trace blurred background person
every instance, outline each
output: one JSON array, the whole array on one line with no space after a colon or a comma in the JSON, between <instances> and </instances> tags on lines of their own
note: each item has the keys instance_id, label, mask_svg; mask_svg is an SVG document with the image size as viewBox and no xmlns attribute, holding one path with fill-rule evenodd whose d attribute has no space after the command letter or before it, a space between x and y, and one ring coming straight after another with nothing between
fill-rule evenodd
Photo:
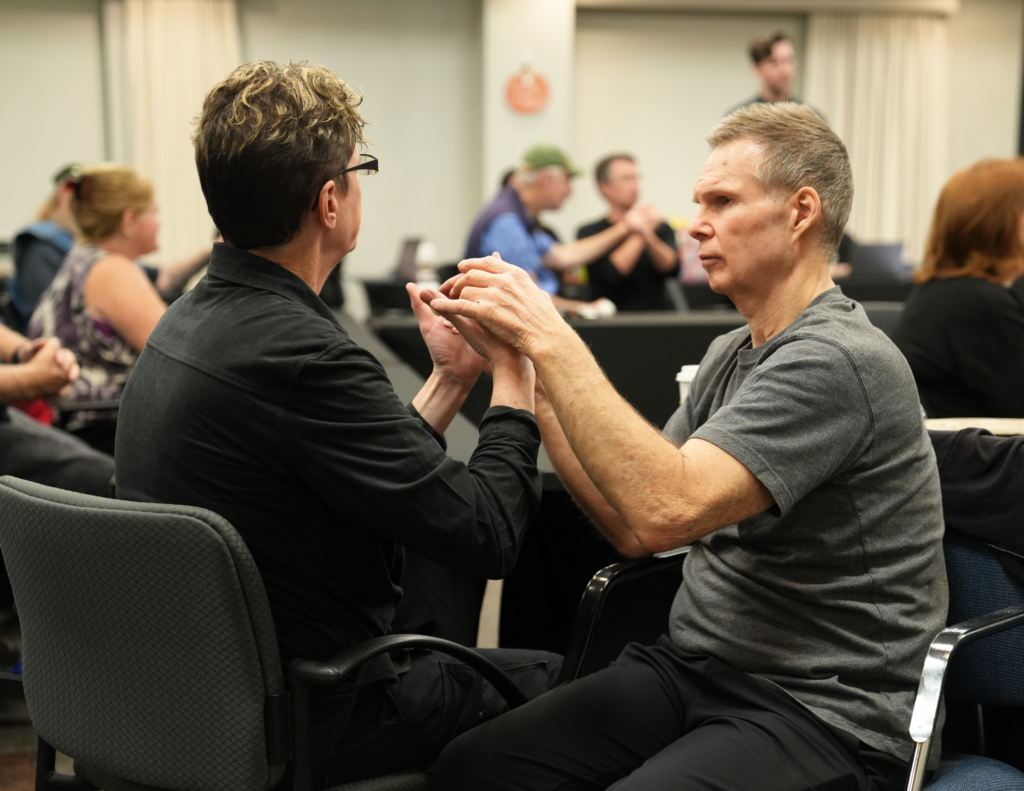
<instances>
[{"instance_id":1,"label":"blurred background person","mask_svg":"<svg viewBox=\"0 0 1024 791\"><path fill-rule=\"evenodd\" d=\"M52 282L75 241L76 227L71 205L77 180L82 176L82 164L74 163L63 167L54 177L55 189L38 212L37 220L16 235L12 248L15 273L11 290L12 303L20 319L16 330L26 329L42 295ZM178 297L189 279L208 262L209 254L205 250L202 255L160 268L143 265L143 269L164 299L170 301Z\"/></svg>"},{"instance_id":2,"label":"blurred background person","mask_svg":"<svg viewBox=\"0 0 1024 791\"><path fill-rule=\"evenodd\" d=\"M64 167L54 175L54 190L37 212L37 220L15 235L12 248L15 271L11 293L13 304L22 321L19 330L27 326L41 296L52 281L74 243L75 225L70 207L74 179L81 174L81 166L75 162Z\"/></svg>"},{"instance_id":3,"label":"blurred background person","mask_svg":"<svg viewBox=\"0 0 1024 791\"><path fill-rule=\"evenodd\" d=\"M71 212L79 233L79 240L69 252L55 278L40 299L29 326L29 337L55 336L78 356L82 373L73 386L68 400L82 403L118 400L142 348L166 307L151 278L135 260L156 250L160 223L151 183L130 167L109 163L82 167L80 174L72 180ZM65 428L101 451L113 454L117 414L115 409L72 409L63 416ZM209 252L159 273L158 278L168 284L202 264Z\"/></svg>"},{"instance_id":4,"label":"blurred background person","mask_svg":"<svg viewBox=\"0 0 1024 791\"><path fill-rule=\"evenodd\" d=\"M651 204L640 206L645 223L609 252L587 265L592 298L607 298L614 302L619 311L673 310L673 305L665 291L665 280L678 276L679 264L674 231L662 218L656 207ZM591 238L623 221L627 213L637 205L640 192L640 176L634 157L628 154L615 154L600 160L595 171L598 190L609 205L605 218L578 228L577 239Z\"/></svg>"},{"instance_id":5,"label":"blurred background person","mask_svg":"<svg viewBox=\"0 0 1024 791\"><path fill-rule=\"evenodd\" d=\"M590 303L558 297L559 279L557 273L587 264L614 248L632 232L646 226L647 220L640 211L631 211L619 222L601 233L575 242L559 243L539 226L538 216L541 211L559 209L572 192L571 178L581 174L564 152L553 145L537 145L526 152L521 163L495 198L480 212L471 229L465 250L464 258L478 258L497 252L506 261L525 269L544 291L551 295L556 307L565 312L576 314L599 309L600 300Z\"/></svg>"},{"instance_id":6,"label":"blurred background person","mask_svg":"<svg viewBox=\"0 0 1024 791\"><path fill-rule=\"evenodd\" d=\"M733 108L729 113L751 104L763 102L781 102L792 101L802 104L801 100L791 95L792 87L796 77L796 58L794 45L789 36L780 31L761 33L750 42L749 51L754 73L761 85L759 93L751 99Z\"/></svg>"},{"instance_id":7,"label":"blurred background person","mask_svg":"<svg viewBox=\"0 0 1024 791\"><path fill-rule=\"evenodd\" d=\"M956 173L944 186L935 209L922 267L913 275L918 285L912 291L892 338L909 361L927 417L1024 417L1024 303L1021 290L1010 288L1024 271L1024 161L1018 160L984 160Z\"/></svg>"}]
</instances>

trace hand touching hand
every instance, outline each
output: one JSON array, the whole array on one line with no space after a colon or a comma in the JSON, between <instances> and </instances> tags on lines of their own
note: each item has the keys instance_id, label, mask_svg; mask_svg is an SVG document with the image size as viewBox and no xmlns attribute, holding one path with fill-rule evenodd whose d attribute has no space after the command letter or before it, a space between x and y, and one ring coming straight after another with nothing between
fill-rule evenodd
<instances>
[{"instance_id":1,"label":"hand touching hand","mask_svg":"<svg viewBox=\"0 0 1024 791\"><path fill-rule=\"evenodd\" d=\"M12 363L26 363L30 361L46 343L46 338L35 338L18 347Z\"/></svg>"},{"instance_id":2,"label":"hand touching hand","mask_svg":"<svg viewBox=\"0 0 1024 791\"><path fill-rule=\"evenodd\" d=\"M650 222L642 205L635 205L623 216L623 221L631 232L642 234L650 228Z\"/></svg>"},{"instance_id":3,"label":"hand touching hand","mask_svg":"<svg viewBox=\"0 0 1024 791\"><path fill-rule=\"evenodd\" d=\"M662 221L662 214L653 203L644 203L639 208L647 220L648 226L652 231L658 227Z\"/></svg>"},{"instance_id":4,"label":"hand touching hand","mask_svg":"<svg viewBox=\"0 0 1024 791\"><path fill-rule=\"evenodd\" d=\"M59 339L51 338L37 345L33 344L30 355L21 355L28 358L21 371L22 397L26 399L58 396L65 397L70 394L73 384L78 378L80 370L74 355L71 351L61 347Z\"/></svg>"},{"instance_id":5,"label":"hand touching hand","mask_svg":"<svg viewBox=\"0 0 1024 791\"><path fill-rule=\"evenodd\" d=\"M436 372L467 388L473 386L486 365L486 360L472 348L465 339L445 325L445 320L428 307L426 294L436 295L438 293L425 290L422 294L416 284L410 283L406 286L414 314L418 321L421 333L426 343Z\"/></svg>"},{"instance_id":6,"label":"hand touching hand","mask_svg":"<svg viewBox=\"0 0 1024 791\"><path fill-rule=\"evenodd\" d=\"M555 342L559 333L572 331L558 313L549 295L539 288L523 269L503 262L498 254L484 258L465 260L459 264L460 274L442 285L439 296L431 301L430 306L449 319L463 332L463 327L455 320L456 315L474 320L500 340L527 356L532 356L544 343Z\"/></svg>"},{"instance_id":7,"label":"hand touching hand","mask_svg":"<svg viewBox=\"0 0 1024 791\"><path fill-rule=\"evenodd\" d=\"M499 339L473 319L454 314L443 320L446 327L455 335L461 335L472 349L487 361L487 371L493 375L493 366L499 366L507 363L518 364L519 352L513 347ZM421 293L421 299L428 305L435 299L444 299L443 295L438 291L424 289Z\"/></svg>"}]
</instances>

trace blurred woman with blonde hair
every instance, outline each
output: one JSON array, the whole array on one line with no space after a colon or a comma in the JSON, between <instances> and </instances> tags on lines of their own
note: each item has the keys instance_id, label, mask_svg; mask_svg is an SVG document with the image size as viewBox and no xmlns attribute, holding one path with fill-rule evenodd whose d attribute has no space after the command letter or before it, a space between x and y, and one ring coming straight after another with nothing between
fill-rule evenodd
<instances>
[{"instance_id":1,"label":"blurred woman with blonde hair","mask_svg":"<svg viewBox=\"0 0 1024 791\"><path fill-rule=\"evenodd\" d=\"M906 357L914 374L922 404L928 417L1024 417L1024 304L1020 290L1010 288L1024 271L1024 159L1007 160L983 160L956 173L944 186L935 210L923 264L913 277L918 285L911 294L892 339Z\"/></svg>"},{"instance_id":2,"label":"blurred woman with blonde hair","mask_svg":"<svg viewBox=\"0 0 1024 791\"><path fill-rule=\"evenodd\" d=\"M78 239L31 317L29 337L55 336L78 356L82 374L75 383L69 399L83 404L119 398L142 348L167 306L136 259L156 250L160 223L151 182L130 167L109 163L83 167L73 180L72 214L78 227ZM113 454L117 410L84 408L70 413L64 427L100 450Z\"/></svg>"}]
</instances>

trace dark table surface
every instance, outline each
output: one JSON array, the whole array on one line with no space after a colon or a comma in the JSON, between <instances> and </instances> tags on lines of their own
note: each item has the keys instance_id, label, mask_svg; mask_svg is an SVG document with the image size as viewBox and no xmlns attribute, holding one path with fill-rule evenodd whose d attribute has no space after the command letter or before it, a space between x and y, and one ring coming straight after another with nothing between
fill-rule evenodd
<instances>
[{"instance_id":1,"label":"dark table surface","mask_svg":"<svg viewBox=\"0 0 1024 791\"><path fill-rule=\"evenodd\" d=\"M568 321L588 345L616 389L654 426L663 427L679 404L678 387L674 377L683 365L699 364L713 339L745 324L743 317L735 310L699 310L682 313L674 312L624 313L605 319L589 320L577 319ZM429 375L432 365L414 317L399 315L370 318L368 326L397 356L424 377ZM895 326L904 306L899 302L863 302L868 318L888 335ZM483 375L467 400L461 412L477 426L490 401L491 379Z\"/></svg>"},{"instance_id":2,"label":"dark table surface","mask_svg":"<svg viewBox=\"0 0 1024 791\"><path fill-rule=\"evenodd\" d=\"M734 311L695 311L687 313L625 313L606 319L569 321L589 346L616 389L648 420L659 427L663 426L679 404L679 392L675 377L682 365L698 364L714 338L744 324L742 316ZM369 319L368 326L397 356L424 377L429 375L432 365L414 316L386 316ZM473 422L478 424L490 401L491 381L484 375L471 393L462 411Z\"/></svg>"}]
</instances>

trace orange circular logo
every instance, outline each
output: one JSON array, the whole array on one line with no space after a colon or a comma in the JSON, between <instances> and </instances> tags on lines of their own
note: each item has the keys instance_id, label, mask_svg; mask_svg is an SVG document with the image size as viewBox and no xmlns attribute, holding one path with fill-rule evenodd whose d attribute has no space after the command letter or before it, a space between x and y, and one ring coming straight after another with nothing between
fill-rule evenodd
<instances>
[{"instance_id":1,"label":"orange circular logo","mask_svg":"<svg viewBox=\"0 0 1024 791\"><path fill-rule=\"evenodd\" d=\"M546 106L549 95L549 88L547 80L540 74L532 70L525 70L510 78L506 85L506 99L509 106L515 111L522 114L534 114L540 111Z\"/></svg>"}]
</instances>

